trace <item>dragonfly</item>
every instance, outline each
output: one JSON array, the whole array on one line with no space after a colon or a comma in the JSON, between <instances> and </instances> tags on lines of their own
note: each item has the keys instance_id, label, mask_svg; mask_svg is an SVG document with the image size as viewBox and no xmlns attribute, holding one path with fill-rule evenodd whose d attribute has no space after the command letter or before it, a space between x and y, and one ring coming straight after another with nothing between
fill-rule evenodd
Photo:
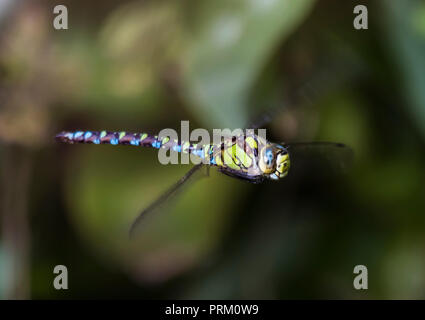
<instances>
[{"instance_id":1,"label":"dragonfly","mask_svg":"<svg viewBox=\"0 0 425 320\"><path fill-rule=\"evenodd\" d=\"M80 131L64 131L56 135L56 140L62 143L73 144L80 143L95 144L125 145L161 149L169 149L176 152L192 154L200 158L201 162L193 167L139 214L133 222L130 228L130 237L132 237L145 217L152 213L196 177L196 173L205 167L208 175L210 167L217 167L218 171L233 178L246 181L255 184L260 184L267 180L276 181L280 180L287 176L291 167L291 162L300 163L303 157L297 159L297 150L301 150L308 160L320 158L326 162L332 162L336 159L337 167L343 171L349 167L353 159L354 154L351 148L342 143L330 142L297 142L288 144L284 143L274 143L248 130L243 134L231 137L224 137L219 143L207 144L198 144L187 141L171 140L167 137L161 137L143 132L139 133L106 131ZM283 109L298 105L298 99L312 98L332 88L336 83L340 83L350 78L350 74L340 74L340 70L346 70L338 63L313 72L306 84L291 92L290 96L273 109L269 108L267 112L261 114L247 127L257 129L263 127L273 120ZM322 167L318 167L320 171L324 171Z\"/></svg>"},{"instance_id":2,"label":"dragonfly","mask_svg":"<svg viewBox=\"0 0 425 320\"><path fill-rule=\"evenodd\" d=\"M191 154L203 161L192 168L155 201L140 213L133 223L130 229L130 236L132 236L144 217L158 207L174 194L204 166L211 167L217 167L219 172L231 177L256 184L262 183L266 180L277 181L287 176L291 165L291 151L295 148L317 148L326 150L332 149L351 150L347 146L341 143L325 142L297 143L292 144L274 143L254 133L246 133L235 136L223 137L219 143L207 144L199 144L188 141L171 140L167 137L161 137L144 133L134 133L123 131L118 132L108 131L64 131L56 135L56 140L61 143L72 144L93 144L126 145L130 146L172 150L176 152Z\"/></svg>"}]
</instances>

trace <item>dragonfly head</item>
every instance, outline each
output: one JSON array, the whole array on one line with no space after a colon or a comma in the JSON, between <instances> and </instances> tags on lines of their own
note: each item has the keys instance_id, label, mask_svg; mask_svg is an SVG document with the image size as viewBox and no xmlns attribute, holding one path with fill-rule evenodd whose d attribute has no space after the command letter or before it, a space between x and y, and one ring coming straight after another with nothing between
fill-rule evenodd
<instances>
[{"instance_id":1,"label":"dragonfly head","mask_svg":"<svg viewBox=\"0 0 425 320\"><path fill-rule=\"evenodd\" d=\"M260 152L259 166L261 170L269 180L277 180L286 176L288 172L290 165L290 161L288 152L286 148L280 145L276 144L267 144Z\"/></svg>"}]
</instances>

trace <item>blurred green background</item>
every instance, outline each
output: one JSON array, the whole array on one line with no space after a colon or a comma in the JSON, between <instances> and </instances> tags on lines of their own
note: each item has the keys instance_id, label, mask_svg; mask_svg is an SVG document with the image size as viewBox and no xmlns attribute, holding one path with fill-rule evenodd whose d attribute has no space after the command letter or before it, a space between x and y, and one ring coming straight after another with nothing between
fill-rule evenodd
<instances>
[{"instance_id":1,"label":"blurred green background","mask_svg":"<svg viewBox=\"0 0 425 320\"><path fill-rule=\"evenodd\" d=\"M425 1L410 0L368 1L369 30L354 30L353 25L355 1L319 0L242 0L80 1L30 1L0 0L0 154L1 178L0 299L138 298L259 299L314 298L363 299L425 299ZM253 185L215 173L190 185L155 217L135 241L128 241L127 230L136 214L188 170L190 165L161 166L153 149L86 145L58 146L53 139L56 132L68 129L147 131L154 134L164 128L179 129L181 120L190 120L191 128L241 128L271 109L276 111L267 127L270 140L287 142L325 140L347 143L355 152L355 162L347 174L322 171L306 160L302 166L294 162L291 174L281 182ZM359 291L353 289L354 265L367 265L369 273L369 290ZM53 7L59 3L68 6L69 30L53 29ZM69 273L69 290L53 289L54 265L66 265Z\"/></svg>"}]
</instances>

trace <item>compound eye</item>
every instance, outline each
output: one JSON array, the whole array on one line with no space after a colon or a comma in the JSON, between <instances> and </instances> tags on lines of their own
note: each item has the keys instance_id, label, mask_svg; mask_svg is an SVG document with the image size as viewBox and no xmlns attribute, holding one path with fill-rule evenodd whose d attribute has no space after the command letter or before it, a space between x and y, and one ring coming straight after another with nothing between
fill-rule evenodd
<instances>
[{"instance_id":1,"label":"compound eye","mask_svg":"<svg viewBox=\"0 0 425 320\"><path fill-rule=\"evenodd\" d=\"M267 148L265 151L264 156L264 161L267 167L271 167L272 166L274 157L273 152L271 148Z\"/></svg>"}]
</instances>

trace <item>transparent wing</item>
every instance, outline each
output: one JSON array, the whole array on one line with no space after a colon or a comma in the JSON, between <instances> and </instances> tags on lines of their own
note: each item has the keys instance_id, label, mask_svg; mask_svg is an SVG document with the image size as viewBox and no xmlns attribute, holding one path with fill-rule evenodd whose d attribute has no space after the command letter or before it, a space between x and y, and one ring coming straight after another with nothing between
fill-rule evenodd
<instances>
[{"instance_id":1,"label":"transparent wing","mask_svg":"<svg viewBox=\"0 0 425 320\"><path fill-rule=\"evenodd\" d=\"M268 104L267 110L262 110L260 114L255 114L246 128L253 129L264 128L280 114L289 109L296 108L301 105L306 104L314 105L316 100L327 93L344 84L348 81L354 78L360 68L347 68L345 64L347 59L337 60L320 67L314 70L308 75L304 77L309 81L302 81L290 86L287 90L288 93L281 97L278 102Z\"/></svg>"},{"instance_id":2,"label":"transparent wing","mask_svg":"<svg viewBox=\"0 0 425 320\"><path fill-rule=\"evenodd\" d=\"M146 217L154 212L176 195L177 193L181 191L183 186L188 185L188 181L194 181L203 176L209 176L209 166L206 167L207 173L203 175L197 174L195 173L200 173L200 169L203 167L203 163L196 165L192 168L173 185L158 198L154 201L137 216L132 224L130 228L130 238L132 238L140 228L143 221Z\"/></svg>"},{"instance_id":3,"label":"transparent wing","mask_svg":"<svg viewBox=\"0 0 425 320\"><path fill-rule=\"evenodd\" d=\"M352 166L354 158L354 153L352 149L345 144L332 142L296 142L298 143L283 144L288 150L291 160L291 170L300 170L309 167L321 172L330 171L328 170L345 173Z\"/></svg>"}]
</instances>

